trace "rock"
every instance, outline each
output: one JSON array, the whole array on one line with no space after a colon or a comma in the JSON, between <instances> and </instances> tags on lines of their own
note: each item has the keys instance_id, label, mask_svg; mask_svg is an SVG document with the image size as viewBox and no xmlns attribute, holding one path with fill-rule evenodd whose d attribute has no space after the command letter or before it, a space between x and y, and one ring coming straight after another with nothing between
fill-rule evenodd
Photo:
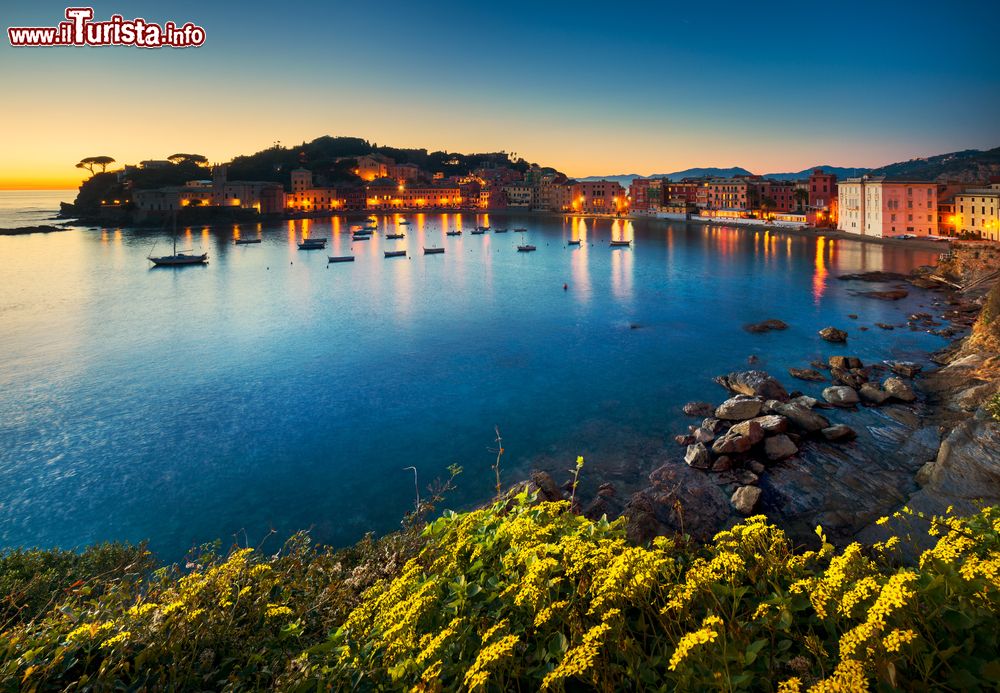
<instances>
[{"instance_id":1,"label":"rock","mask_svg":"<svg viewBox=\"0 0 1000 693\"><path fill-rule=\"evenodd\" d=\"M859 316L856 314L848 314L847 318L848 317L850 319L857 320Z\"/></svg>"},{"instance_id":2,"label":"rock","mask_svg":"<svg viewBox=\"0 0 1000 693\"><path fill-rule=\"evenodd\" d=\"M821 430L821 433L826 440L833 442L846 442L856 438L857 434L853 429L846 425L842 424L837 424Z\"/></svg>"},{"instance_id":3,"label":"rock","mask_svg":"<svg viewBox=\"0 0 1000 693\"><path fill-rule=\"evenodd\" d=\"M817 406L818 401L814 398L808 396L802 395L797 397L790 400L789 401L790 404L797 404L806 408L811 409Z\"/></svg>"},{"instance_id":4,"label":"rock","mask_svg":"<svg viewBox=\"0 0 1000 693\"><path fill-rule=\"evenodd\" d=\"M913 378L922 371L922 366L912 362L900 361L902 362L893 362L889 364L892 371L898 375L908 378Z\"/></svg>"},{"instance_id":5,"label":"rock","mask_svg":"<svg viewBox=\"0 0 1000 693\"><path fill-rule=\"evenodd\" d=\"M711 431L707 429L699 427L694 431L693 435L697 443L710 443L715 439L716 435Z\"/></svg>"},{"instance_id":6,"label":"rock","mask_svg":"<svg viewBox=\"0 0 1000 693\"><path fill-rule=\"evenodd\" d=\"M700 427L716 435L724 431L727 425L726 423L718 419L711 417L704 419Z\"/></svg>"},{"instance_id":7,"label":"rock","mask_svg":"<svg viewBox=\"0 0 1000 693\"><path fill-rule=\"evenodd\" d=\"M866 402L877 405L881 405L890 398L889 394L877 386L870 383L864 383L858 391L860 398Z\"/></svg>"},{"instance_id":8,"label":"rock","mask_svg":"<svg viewBox=\"0 0 1000 693\"><path fill-rule=\"evenodd\" d=\"M760 488L755 486L740 486L733 494L731 498L731 504L737 511L744 515L750 515L756 506L760 498L762 492Z\"/></svg>"},{"instance_id":9,"label":"rock","mask_svg":"<svg viewBox=\"0 0 1000 693\"><path fill-rule=\"evenodd\" d=\"M552 478L547 472L536 470L531 472L530 477L532 483L538 490L539 499L546 501L559 501L565 498L564 494L559 488Z\"/></svg>"},{"instance_id":10,"label":"rock","mask_svg":"<svg viewBox=\"0 0 1000 693\"><path fill-rule=\"evenodd\" d=\"M868 377L864 370L860 369L847 370L839 368L831 368L831 375L836 384L843 385L856 389L868 381Z\"/></svg>"},{"instance_id":11,"label":"rock","mask_svg":"<svg viewBox=\"0 0 1000 693\"><path fill-rule=\"evenodd\" d=\"M716 480L703 472L672 461L659 467L649 474L649 487L632 495L623 513L626 518L626 531L630 540L642 543L650 540L653 536L681 532L687 533L698 540L709 540L731 517L732 511L729 497L716 485Z\"/></svg>"},{"instance_id":12,"label":"rock","mask_svg":"<svg viewBox=\"0 0 1000 693\"><path fill-rule=\"evenodd\" d=\"M736 434L728 433L719 438L713 443L712 450L716 455L728 455L745 453L752 447L753 443L749 437Z\"/></svg>"},{"instance_id":13,"label":"rock","mask_svg":"<svg viewBox=\"0 0 1000 693\"><path fill-rule=\"evenodd\" d=\"M693 402L689 402L683 406L682 410L685 415L696 417L703 417L710 416L714 411L714 407L710 402L695 401Z\"/></svg>"},{"instance_id":14,"label":"rock","mask_svg":"<svg viewBox=\"0 0 1000 693\"><path fill-rule=\"evenodd\" d=\"M848 335L845 331L832 327L828 327L819 331L819 336L826 341L834 343L846 343Z\"/></svg>"},{"instance_id":15,"label":"rock","mask_svg":"<svg viewBox=\"0 0 1000 693\"><path fill-rule=\"evenodd\" d=\"M715 381L735 394L740 394L784 401L788 400L788 394L782 384L763 370L751 370L740 372L734 372L724 376L717 377Z\"/></svg>"},{"instance_id":16,"label":"rock","mask_svg":"<svg viewBox=\"0 0 1000 693\"><path fill-rule=\"evenodd\" d=\"M844 386L833 386L824 389L822 394L825 399L832 404L841 407L849 407L858 404L860 400L857 391L850 387Z\"/></svg>"},{"instance_id":17,"label":"rock","mask_svg":"<svg viewBox=\"0 0 1000 693\"><path fill-rule=\"evenodd\" d=\"M909 275L899 273L880 271L871 271L861 273L840 275L836 278L840 280L850 280L868 282L875 282L879 283L895 281L904 281L909 279Z\"/></svg>"},{"instance_id":18,"label":"rock","mask_svg":"<svg viewBox=\"0 0 1000 693\"><path fill-rule=\"evenodd\" d=\"M884 330L895 330L894 326L886 323L880 322L878 322L874 324L880 328Z\"/></svg>"},{"instance_id":19,"label":"rock","mask_svg":"<svg viewBox=\"0 0 1000 693\"><path fill-rule=\"evenodd\" d=\"M870 291L858 292L859 295L881 300L894 301L900 300L907 297L909 295L907 290L902 289L894 289L896 290L874 291Z\"/></svg>"},{"instance_id":20,"label":"rock","mask_svg":"<svg viewBox=\"0 0 1000 693\"><path fill-rule=\"evenodd\" d=\"M691 467L699 469L707 469L711 464L711 460L707 447L702 443L699 442L688 446L685 456L685 462Z\"/></svg>"},{"instance_id":21,"label":"rock","mask_svg":"<svg viewBox=\"0 0 1000 693\"><path fill-rule=\"evenodd\" d=\"M759 363L760 360L758 356L754 354L752 354L747 357L747 362L749 365L753 365Z\"/></svg>"},{"instance_id":22,"label":"rock","mask_svg":"<svg viewBox=\"0 0 1000 693\"><path fill-rule=\"evenodd\" d=\"M884 381L883 386L884 390L892 397L903 402L912 402L916 400L916 396L912 388L901 379L897 377L889 377Z\"/></svg>"},{"instance_id":23,"label":"rock","mask_svg":"<svg viewBox=\"0 0 1000 693\"><path fill-rule=\"evenodd\" d=\"M731 470L733 465L732 460L728 455L721 455L712 463L711 470L713 472L725 472Z\"/></svg>"},{"instance_id":24,"label":"rock","mask_svg":"<svg viewBox=\"0 0 1000 693\"><path fill-rule=\"evenodd\" d=\"M752 472L759 476L766 471L766 467L760 462L756 460L752 460L747 464L747 468Z\"/></svg>"},{"instance_id":25,"label":"rock","mask_svg":"<svg viewBox=\"0 0 1000 693\"><path fill-rule=\"evenodd\" d=\"M765 438L765 434L763 428L760 423L755 420L743 421L732 426L727 435L736 435L748 438L751 442L751 446L755 445Z\"/></svg>"},{"instance_id":26,"label":"rock","mask_svg":"<svg viewBox=\"0 0 1000 693\"><path fill-rule=\"evenodd\" d=\"M760 413L763 403L758 399L746 396L737 396L722 403L715 411L715 416L720 419L741 421L754 418Z\"/></svg>"},{"instance_id":27,"label":"rock","mask_svg":"<svg viewBox=\"0 0 1000 693\"><path fill-rule=\"evenodd\" d=\"M788 371L791 376L801 380L818 382L825 381L826 377L818 371L813 369L809 369L789 368Z\"/></svg>"},{"instance_id":28,"label":"rock","mask_svg":"<svg viewBox=\"0 0 1000 693\"><path fill-rule=\"evenodd\" d=\"M674 441L681 446L686 446L694 444L696 441L694 435L678 435L674 437Z\"/></svg>"},{"instance_id":29,"label":"rock","mask_svg":"<svg viewBox=\"0 0 1000 693\"><path fill-rule=\"evenodd\" d=\"M613 484L609 482L603 482L598 488L597 495L601 497L613 497L617 495L616 490Z\"/></svg>"},{"instance_id":30,"label":"rock","mask_svg":"<svg viewBox=\"0 0 1000 693\"><path fill-rule=\"evenodd\" d=\"M788 419L783 416L771 414L755 418L750 421L758 424L766 435L773 435L786 432L788 428Z\"/></svg>"},{"instance_id":31,"label":"rock","mask_svg":"<svg viewBox=\"0 0 1000 693\"><path fill-rule=\"evenodd\" d=\"M776 413L788 418L793 424L807 432L817 432L830 426L829 421L824 417L799 403L778 403L774 410Z\"/></svg>"},{"instance_id":32,"label":"rock","mask_svg":"<svg viewBox=\"0 0 1000 693\"><path fill-rule=\"evenodd\" d=\"M788 436L780 434L766 439L765 444L765 453L769 460L775 461L785 459L798 453L798 449Z\"/></svg>"},{"instance_id":33,"label":"rock","mask_svg":"<svg viewBox=\"0 0 1000 693\"><path fill-rule=\"evenodd\" d=\"M994 393L996 387L993 383L982 382L964 389L953 397L953 402L954 406L963 411L972 411L981 406L986 399Z\"/></svg>"},{"instance_id":34,"label":"rock","mask_svg":"<svg viewBox=\"0 0 1000 693\"><path fill-rule=\"evenodd\" d=\"M831 369L835 368L847 370L860 369L864 367L862 362L859 358L852 356L831 356L828 360L828 365Z\"/></svg>"},{"instance_id":35,"label":"rock","mask_svg":"<svg viewBox=\"0 0 1000 693\"><path fill-rule=\"evenodd\" d=\"M774 330L778 331L787 329L788 325L782 321L777 319L770 319L758 323L748 324L744 326L745 330L752 333L762 333Z\"/></svg>"}]
</instances>

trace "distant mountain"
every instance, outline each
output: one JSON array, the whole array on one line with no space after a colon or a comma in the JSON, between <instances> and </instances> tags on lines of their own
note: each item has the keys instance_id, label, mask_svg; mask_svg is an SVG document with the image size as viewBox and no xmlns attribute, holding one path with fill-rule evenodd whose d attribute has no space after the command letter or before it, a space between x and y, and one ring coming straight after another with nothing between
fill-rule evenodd
<instances>
[{"instance_id":1,"label":"distant mountain","mask_svg":"<svg viewBox=\"0 0 1000 693\"><path fill-rule=\"evenodd\" d=\"M864 168L850 168L822 165L824 166L813 166L798 172L780 173L765 173L763 177L776 180L799 180L808 178L814 169L822 169L826 172L835 174L841 181L845 178L861 176L869 172L872 169Z\"/></svg>"},{"instance_id":2,"label":"distant mountain","mask_svg":"<svg viewBox=\"0 0 1000 693\"><path fill-rule=\"evenodd\" d=\"M740 167L721 168L715 167L697 167L671 173L661 173L644 176L637 174L621 174L609 176L593 176L576 179L584 182L604 180L615 181L627 188L635 178L659 178L677 181L686 178L698 178L702 177L727 178L755 175L747 169ZM861 175L870 170L863 168L845 168L829 166L813 166L798 172L765 174L764 177L779 180L797 180L807 178L815 168L821 168L827 171L837 174L838 178Z\"/></svg>"},{"instance_id":3,"label":"distant mountain","mask_svg":"<svg viewBox=\"0 0 1000 693\"><path fill-rule=\"evenodd\" d=\"M987 150L967 150L891 164L871 171L871 175L883 175L890 178L923 180L956 181L969 183L986 182L992 177L1000 176L1000 147Z\"/></svg>"},{"instance_id":4,"label":"distant mountain","mask_svg":"<svg viewBox=\"0 0 1000 693\"><path fill-rule=\"evenodd\" d=\"M710 177L727 178L742 176L753 175L750 171L740 167L722 168L709 167L705 168L692 168L668 174L657 174L652 177L667 178L671 180L680 180L684 178Z\"/></svg>"},{"instance_id":5,"label":"distant mountain","mask_svg":"<svg viewBox=\"0 0 1000 693\"><path fill-rule=\"evenodd\" d=\"M639 174L615 174L617 175L599 176L593 176L574 178L579 182L593 182L606 180L617 182L624 187L627 188L635 178L642 178L646 177Z\"/></svg>"}]
</instances>

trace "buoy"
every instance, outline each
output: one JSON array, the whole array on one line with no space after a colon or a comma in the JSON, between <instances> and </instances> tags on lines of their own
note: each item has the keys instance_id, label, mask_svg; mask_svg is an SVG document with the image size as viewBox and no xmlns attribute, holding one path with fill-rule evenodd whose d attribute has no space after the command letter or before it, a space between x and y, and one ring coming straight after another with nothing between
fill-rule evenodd
<instances>
[{"instance_id":1,"label":"buoy","mask_svg":"<svg viewBox=\"0 0 1000 693\"><path fill-rule=\"evenodd\" d=\"M563 287L564 291L567 290L568 290L568 284L566 283L564 283Z\"/></svg>"}]
</instances>

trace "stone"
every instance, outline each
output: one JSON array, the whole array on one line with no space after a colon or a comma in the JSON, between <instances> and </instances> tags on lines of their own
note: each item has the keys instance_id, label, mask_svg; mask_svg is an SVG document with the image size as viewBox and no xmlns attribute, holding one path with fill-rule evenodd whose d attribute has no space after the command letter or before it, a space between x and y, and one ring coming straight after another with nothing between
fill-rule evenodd
<instances>
[{"instance_id":1,"label":"stone","mask_svg":"<svg viewBox=\"0 0 1000 693\"><path fill-rule=\"evenodd\" d=\"M920 365L912 362L901 361L899 362L893 362L888 365L895 374L911 379L921 372L922 368Z\"/></svg>"},{"instance_id":2,"label":"stone","mask_svg":"<svg viewBox=\"0 0 1000 693\"><path fill-rule=\"evenodd\" d=\"M748 324L744 326L745 330L752 333L762 333L774 330L778 331L787 329L788 325L782 321L777 319L770 319L757 323Z\"/></svg>"},{"instance_id":3,"label":"stone","mask_svg":"<svg viewBox=\"0 0 1000 693\"><path fill-rule=\"evenodd\" d=\"M738 396L725 401L716 409L715 414L716 418L727 420L733 420L740 421L754 418L760 413L763 403L758 399L752 397L742 396Z\"/></svg>"},{"instance_id":4,"label":"stone","mask_svg":"<svg viewBox=\"0 0 1000 693\"><path fill-rule=\"evenodd\" d=\"M848 317L850 319L857 320L859 316L856 314L848 314L847 318Z\"/></svg>"},{"instance_id":5,"label":"stone","mask_svg":"<svg viewBox=\"0 0 1000 693\"><path fill-rule=\"evenodd\" d=\"M752 460L747 464L747 468L752 472L759 476L764 473L766 469L765 465L760 462L756 460Z\"/></svg>"},{"instance_id":6,"label":"stone","mask_svg":"<svg viewBox=\"0 0 1000 693\"><path fill-rule=\"evenodd\" d=\"M750 371L734 372L724 376L717 377L715 381L735 394L740 394L784 401L788 400L788 394L782 384L763 370L751 370Z\"/></svg>"},{"instance_id":7,"label":"stone","mask_svg":"<svg viewBox=\"0 0 1000 693\"><path fill-rule=\"evenodd\" d=\"M536 470L530 473L531 483L537 488L540 499L546 501L556 501L563 500L565 496L553 479L547 472Z\"/></svg>"},{"instance_id":8,"label":"stone","mask_svg":"<svg viewBox=\"0 0 1000 693\"><path fill-rule=\"evenodd\" d=\"M709 417L702 420L701 428L707 430L716 435L724 431L727 425L725 422L713 417Z\"/></svg>"},{"instance_id":9,"label":"stone","mask_svg":"<svg viewBox=\"0 0 1000 693\"><path fill-rule=\"evenodd\" d=\"M780 434L775 436L767 438L765 442L765 453L769 460L776 461L788 458L798 453L798 447L785 435Z\"/></svg>"},{"instance_id":10,"label":"stone","mask_svg":"<svg viewBox=\"0 0 1000 693\"><path fill-rule=\"evenodd\" d=\"M714 406L708 402L696 401L694 402L689 402L683 406L682 410L685 415L696 417L703 417L710 416L714 410Z\"/></svg>"},{"instance_id":11,"label":"stone","mask_svg":"<svg viewBox=\"0 0 1000 693\"><path fill-rule=\"evenodd\" d=\"M693 435L678 435L674 437L674 441L681 446L686 446L694 444L696 441Z\"/></svg>"},{"instance_id":12,"label":"stone","mask_svg":"<svg viewBox=\"0 0 1000 693\"><path fill-rule=\"evenodd\" d=\"M789 401L790 404L796 404L810 409L816 407L818 403L816 399L805 395L801 395L797 397L790 400Z\"/></svg>"},{"instance_id":13,"label":"stone","mask_svg":"<svg viewBox=\"0 0 1000 693\"><path fill-rule=\"evenodd\" d=\"M706 469L710 467L711 463L711 459L707 447L702 443L699 442L688 446L685 456L685 461L688 466L698 469Z\"/></svg>"},{"instance_id":14,"label":"stone","mask_svg":"<svg viewBox=\"0 0 1000 693\"><path fill-rule=\"evenodd\" d=\"M896 290L874 291L868 291L858 292L859 295L881 300L894 301L900 300L907 297L909 295L907 290L902 289L894 289Z\"/></svg>"},{"instance_id":15,"label":"stone","mask_svg":"<svg viewBox=\"0 0 1000 693\"><path fill-rule=\"evenodd\" d=\"M888 377L883 384L883 388L891 397L904 402L912 402L916 400L916 396L912 388L901 379L897 377Z\"/></svg>"},{"instance_id":16,"label":"stone","mask_svg":"<svg viewBox=\"0 0 1000 693\"><path fill-rule=\"evenodd\" d=\"M878 322L874 324L880 328L884 330L894 330L895 328L893 325L881 322Z\"/></svg>"},{"instance_id":17,"label":"stone","mask_svg":"<svg viewBox=\"0 0 1000 693\"><path fill-rule=\"evenodd\" d=\"M712 446L712 452L718 455L728 455L745 453L752 447L753 443L749 437L736 434L727 433L715 441Z\"/></svg>"},{"instance_id":18,"label":"stone","mask_svg":"<svg viewBox=\"0 0 1000 693\"><path fill-rule=\"evenodd\" d=\"M833 327L828 327L819 331L819 336L826 341L834 343L846 343L848 336L847 332Z\"/></svg>"},{"instance_id":19,"label":"stone","mask_svg":"<svg viewBox=\"0 0 1000 693\"><path fill-rule=\"evenodd\" d=\"M890 398L890 395L879 387L870 383L865 383L859 388L858 393L861 399L868 403L876 405L881 405Z\"/></svg>"},{"instance_id":20,"label":"stone","mask_svg":"<svg viewBox=\"0 0 1000 693\"><path fill-rule=\"evenodd\" d=\"M856 389L869 380L867 374L861 369L846 370L839 368L831 368L831 376L836 383L840 385L844 385Z\"/></svg>"},{"instance_id":21,"label":"stone","mask_svg":"<svg viewBox=\"0 0 1000 693\"><path fill-rule=\"evenodd\" d=\"M798 379L808 381L821 382L826 380L826 377L818 371L813 369L809 369L789 368L788 371L791 376Z\"/></svg>"},{"instance_id":22,"label":"stone","mask_svg":"<svg viewBox=\"0 0 1000 693\"><path fill-rule=\"evenodd\" d=\"M774 409L775 413L785 417L791 421L797 427L807 432L817 432L830 426L828 419L819 414L814 412L809 408L797 403L779 403Z\"/></svg>"},{"instance_id":23,"label":"stone","mask_svg":"<svg viewBox=\"0 0 1000 693\"><path fill-rule=\"evenodd\" d=\"M713 472L725 472L731 470L733 465L732 459L726 455L721 455L712 463L711 470Z\"/></svg>"},{"instance_id":24,"label":"stone","mask_svg":"<svg viewBox=\"0 0 1000 693\"><path fill-rule=\"evenodd\" d=\"M850 407L859 403L859 395L853 388L845 386L834 386L824 389L822 394L825 400L836 406L843 407Z\"/></svg>"},{"instance_id":25,"label":"stone","mask_svg":"<svg viewBox=\"0 0 1000 693\"><path fill-rule=\"evenodd\" d=\"M759 424L761 428L766 435L773 435L787 432L789 423L787 417L773 414L753 418L751 421Z\"/></svg>"},{"instance_id":26,"label":"stone","mask_svg":"<svg viewBox=\"0 0 1000 693\"><path fill-rule=\"evenodd\" d=\"M863 363L859 358L852 356L831 356L828 360L828 364L829 368L834 369L834 368L847 370L864 368Z\"/></svg>"},{"instance_id":27,"label":"stone","mask_svg":"<svg viewBox=\"0 0 1000 693\"><path fill-rule=\"evenodd\" d=\"M617 495L616 490L613 484L609 482L603 482L598 488L597 495L601 497L613 497Z\"/></svg>"},{"instance_id":28,"label":"stone","mask_svg":"<svg viewBox=\"0 0 1000 693\"><path fill-rule=\"evenodd\" d=\"M857 435L856 431L847 425L841 424L836 424L821 431L822 436L827 440L833 442L846 442L855 439Z\"/></svg>"},{"instance_id":29,"label":"stone","mask_svg":"<svg viewBox=\"0 0 1000 693\"><path fill-rule=\"evenodd\" d=\"M993 383L985 382L984 381L962 390L952 398L954 406L963 411L972 411L981 406L986 399L994 393L996 387Z\"/></svg>"},{"instance_id":30,"label":"stone","mask_svg":"<svg viewBox=\"0 0 1000 693\"><path fill-rule=\"evenodd\" d=\"M747 357L747 362L750 366L751 365L757 364L760 360L758 356L754 354L752 354Z\"/></svg>"},{"instance_id":31,"label":"stone","mask_svg":"<svg viewBox=\"0 0 1000 693\"><path fill-rule=\"evenodd\" d=\"M765 438L765 434L761 424L754 420L743 421L732 426L727 435L737 435L747 437L751 442L751 446L755 445Z\"/></svg>"},{"instance_id":32,"label":"stone","mask_svg":"<svg viewBox=\"0 0 1000 693\"><path fill-rule=\"evenodd\" d=\"M731 498L732 506L740 513L744 515L751 515L759 500L762 492L760 488L756 486L740 486L733 494Z\"/></svg>"},{"instance_id":33,"label":"stone","mask_svg":"<svg viewBox=\"0 0 1000 693\"><path fill-rule=\"evenodd\" d=\"M699 427L692 433L697 443L711 443L716 437L715 433L707 429Z\"/></svg>"}]
</instances>

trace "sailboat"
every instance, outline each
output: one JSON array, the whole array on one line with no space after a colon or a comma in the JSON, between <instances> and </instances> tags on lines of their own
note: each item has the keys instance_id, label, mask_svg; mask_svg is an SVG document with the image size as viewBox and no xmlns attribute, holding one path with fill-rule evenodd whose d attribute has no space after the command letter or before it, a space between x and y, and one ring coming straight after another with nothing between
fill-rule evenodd
<instances>
[{"instance_id":1,"label":"sailboat","mask_svg":"<svg viewBox=\"0 0 1000 693\"><path fill-rule=\"evenodd\" d=\"M180 266L202 264L206 264L208 259L208 254L195 255L177 251L176 212L174 212L173 221L173 250L171 255L158 257L148 256L148 259L156 266Z\"/></svg>"}]
</instances>

